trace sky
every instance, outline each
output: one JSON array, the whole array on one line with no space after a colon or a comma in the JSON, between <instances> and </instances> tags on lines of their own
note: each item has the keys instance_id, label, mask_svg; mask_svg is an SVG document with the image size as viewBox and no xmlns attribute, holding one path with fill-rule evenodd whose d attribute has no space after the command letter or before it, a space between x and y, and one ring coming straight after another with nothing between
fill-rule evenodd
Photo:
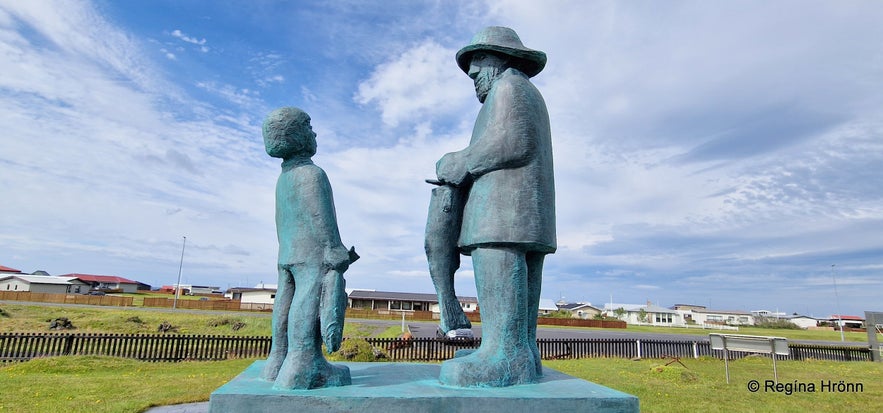
<instances>
[{"instance_id":1,"label":"sky","mask_svg":"<svg viewBox=\"0 0 883 413\"><path fill-rule=\"evenodd\" d=\"M315 160L331 180L342 241L363 257L346 272L348 288L433 293L422 244L435 163L443 154L466 147L479 106L471 80L455 65L455 53L486 25L513 27L526 46L547 53L547 68L532 80L545 98L552 122L559 250L546 259L542 297L571 302L693 304L720 310L765 310L821 316L883 310L883 30L883 4L871 1L665 1L302 1L0 1L0 264L30 273L116 275L158 286L176 283L180 265L183 283L229 288L276 282L277 243L274 219L274 189L280 161L265 154L260 129L264 117L276 107L297 106L310 114L319 145ZM455 280L458 294L475 296L472 262L466 258Z\"/></svg>"}]
</instances>

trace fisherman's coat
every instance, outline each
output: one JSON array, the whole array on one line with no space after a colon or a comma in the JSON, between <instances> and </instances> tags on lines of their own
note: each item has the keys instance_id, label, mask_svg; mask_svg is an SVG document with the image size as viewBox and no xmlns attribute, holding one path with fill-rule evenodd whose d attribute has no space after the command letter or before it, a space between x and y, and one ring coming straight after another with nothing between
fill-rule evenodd
<instances>
[{"instance_id":1,"label":"fisherman's coat","mask_svg":"<svg viewBox=\"0 0 883 413\"><path fill-rule=\"evenodd\" d=\"M458 244L467 255L473 248L502 245L526 250L550 253L556 250L555 198L550 123L545 103L540 93L522 72L511 68L504 71L493 84L477 117L469 146L457 155L467 170L472 183L464 209L462 225Z\"/></svg>"}]
</instances>

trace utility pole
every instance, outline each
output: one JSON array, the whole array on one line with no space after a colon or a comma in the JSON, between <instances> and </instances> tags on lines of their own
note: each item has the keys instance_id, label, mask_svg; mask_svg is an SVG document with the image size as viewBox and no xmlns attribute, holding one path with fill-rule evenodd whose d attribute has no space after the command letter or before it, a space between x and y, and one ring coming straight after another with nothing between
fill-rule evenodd
<instances>
[{"instance_id":1,"label":"utility pole","mask_svg":"<svg viewBox=\"0 0 883 413\"><path fill-rule=\"evenodd\" d=\"M839 303L839 296L837 291L837 287L834 266L835 268L835 264L831 264L831 271L834 288L836 309L837 309L839 321L839 327L841 339L841 342L845 342L844 332L843 330L844 326L843 323L842 314Z\"/></svg>"},{"instance_id":2,"label":"utility pole","mask_svg":"<svg viewBox=\"0 0 883 413\"><path fill-rule=\"evenodd\" d=\"M181 257L179 267L178 278L176 286L175 297L173 303L173 309L176 309L178 299L180 294L181 286L181 278L183 265L184 251L186 244L186 236L183 236L183 239Z\"/></svg>"}]
</instances>

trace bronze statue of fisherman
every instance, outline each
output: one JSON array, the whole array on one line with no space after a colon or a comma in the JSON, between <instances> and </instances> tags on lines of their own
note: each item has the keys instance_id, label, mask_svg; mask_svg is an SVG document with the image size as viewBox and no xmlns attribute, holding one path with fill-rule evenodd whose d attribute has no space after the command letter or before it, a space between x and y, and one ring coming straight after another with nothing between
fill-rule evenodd
<instances>
[{"instance_id":1,"label":"bronze statue of fisherman","mask_svg":"<svg viewBox=\"0 0 883 413\"><path fill-rule=\"evenodd\" d=\"M469 145L461 151L446 154L436 163L437 177L427 227L426 247L432 278L442 304L442 326L447 329L469 327L461 311L454 310L453 274L459 265L459 252L472 257L482 321L482 342L479 350L442 363L440 379L443 384L468 387L497 387L536 382L543 372L536 342L536 327L544 257L556 250L554 187L550 123L545 103L539 91L529 80L544 68L547 58L543 52L526 48L513 30L505 27L487 27L455 55L458 65L474 82L476 94L481 105Z\"/></svg>"}]
</instances>

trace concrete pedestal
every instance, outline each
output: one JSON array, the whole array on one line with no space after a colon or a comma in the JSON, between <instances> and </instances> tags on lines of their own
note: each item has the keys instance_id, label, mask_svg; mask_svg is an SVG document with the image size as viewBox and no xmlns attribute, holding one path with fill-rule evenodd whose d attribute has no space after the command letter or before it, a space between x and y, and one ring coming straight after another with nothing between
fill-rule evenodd
<instances>
[{"instance_id":1,"label":"concrete pedestal","mask_svg":"<svg viewBox=\"0 0 883 413\"><path fill-rule=\"evenodd\" d=\"M265 361L258 361L210 395L210 413L243 412L258 412L277 413L285 411L312 412L486 412L503 412L507 413L548 411L585 412L639 412L639 403L636 397L546 368L541 383L500 388L461 388L444 386L438 380L440 365L411 363L339 363L349 366L353 380L350 386L309 390L280 391L272 389L272 383L258 379Z\"/></svg>"}]
</instances>

